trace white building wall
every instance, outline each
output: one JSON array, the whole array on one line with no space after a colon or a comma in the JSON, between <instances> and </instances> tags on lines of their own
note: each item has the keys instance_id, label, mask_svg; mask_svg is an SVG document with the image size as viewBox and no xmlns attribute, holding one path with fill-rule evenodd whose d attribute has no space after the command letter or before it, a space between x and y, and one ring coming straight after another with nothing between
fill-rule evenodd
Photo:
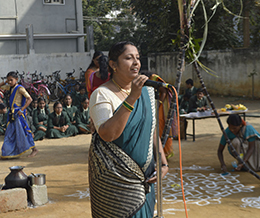
<instances>
[{"instance_id":1,"label":"white building wall","mask_svg":"<svg viewBox=\"0 0 260 218\"><path fill-rule=\"evenodd\" d=\"M40 34L55 34L60 36L53 39L51 36L39 39L35 37L34 43L35 49L35 53L47 53L70 52L84 52L84 37L83 28L82 5L82 0L65 0L65 4L44 4L42 0L0 0L0 55L13 54L26 54L27 52L25 33L26 33L26 27L29 23L33 25L33 30L35 35ZM72 36L70 38L70 34L75 34ZM74 35L78 33L78 37ZM8 37L8 35L13 37Z\"/></svg>"},{"instance_id":2,"label":"white building wall","mask_svg":"<svg viewBox=\"0 0 260 218\"><path fill-rule=\"evenodd\" d=\"M86 70L90 63L91 63L92 57L91 53L85 52L87 53L63 53L41 54L19 55L4 55L0 56L0 64L1 68L0 77L5 77L8 72L18 70L20 74L23 71L33 73L36 69L38 73L42 72L43 75L49 75L53 72L57 70L61 70L61 79L66 79L66 72L72 72L75 68L75 76L79 79L80 67Z\"/></svg>"},{"instance_id":3,"label":"white building wall","mask_svg":"<svg viewBox=\"0 0 260 218\"><path fill-rule=\"evenodd\" d=\"M245 96L251 98L253 93L252 89L253 85L252 79L249 75L255 71L258 74L254 76L254 97L260 98L260 52L246 49L240 49L242 50L222 51L204 51L199 59L203 65L209 68L215 72L216 76L210 74L201 69L201 74L205 84L210 94L216 95L233 96ZM149 70L154 72L161 76L167 82L174 85L175 84L178 60L178 52L174 53L159 53L149 54L148 61L148 66ZM182 90L186 88L185 81L190 78L193 80L196 87L202 87L196 73L192 65L186 65L184 73L182 75L181 86Z\"/></svg>"}]
</instances>

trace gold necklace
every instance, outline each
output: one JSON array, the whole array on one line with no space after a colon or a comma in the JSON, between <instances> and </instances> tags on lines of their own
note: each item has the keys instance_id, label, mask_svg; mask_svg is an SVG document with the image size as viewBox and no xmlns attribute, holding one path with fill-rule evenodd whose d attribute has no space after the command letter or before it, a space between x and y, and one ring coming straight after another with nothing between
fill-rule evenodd
<instances>
[{"instance_id":1,"label":"gold necklace","mask_svg":"<svg viewBox=\"0 0 260 218\"><path fill-rule=\"evenodd\" d=\"M129 95L131 90L129 91L122 88L119 84L114 81L114 79L112 79L112 81L117 87L120 91L126 93L128 95Z\"/></svg>"}]
</instances>

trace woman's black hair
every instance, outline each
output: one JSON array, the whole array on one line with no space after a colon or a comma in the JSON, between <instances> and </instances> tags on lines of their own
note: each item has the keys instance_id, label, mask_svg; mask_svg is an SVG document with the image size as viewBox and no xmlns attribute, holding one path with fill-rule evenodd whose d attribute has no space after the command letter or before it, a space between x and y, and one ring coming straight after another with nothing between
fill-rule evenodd
<instances>
[{"instance_id":1,"label":"woman's black hair","mask_svg":"<svg viewBox=\"0 0 260 218\"><path fill-rule=\"evenodd\" d=\"M53 121L53 125L56 126L60 126L58 125L64 126L66 123L65 117L64 116L62 112L60 118L57 116L56 115ZM62 105L60 101L56 101L53 106L54 111L55 113L55 109L59 103L60 104Z\"/></svg>"},{"instance_id":2,"label":"woman's black hair","mask_svg":"<svg viewBox=\"0 0 260 218\"><path fill-rule=\"evenodd\" d=\"M109 61L111 60L115 62L119 61L118 60L118 57L126 50L125 46L127 45L131 45L135 46L134 43L133 43L129 41L121 41L116 43L110 48L109 53ZM110 76L112 79L114 71L109 65L109 72L111 73Z\"/></svg>"},{"instance_id":3,"label":"woman's black hair","mask_svg":"<svg viewBox=\"0 0 260 218\"><path fill-rule=\"evenodd\" d=\"M103 55L101 56L100 56L98 60L99 62L99 69L100 77L102 80L106 80L108 77L108 57L104 55Z\"/></svg>"},{"instance_id":4,"label":"woman's black hair","mask_svg":"<svg viewBox=\"0 0 260 218\"><path fill-rule=\"evenodd\" d=\"M87 70L93 67L95 67L95 64L93 60L97 57L103 55L103 52L99 51L95 51L94 55L93 56L92 61L88 67Z\"/></svg>"},{"instance_id":5,"label":"woman's black hair","mask_svg":"<svg viewBox=\"0 0 260 218\"><path fill-rule=\"evenodd\" d=\"M81 113L82 111L83 113L83 108L82 103L86 101L88 98L87 97L83 97L80 102L81 104L80 105L80 109L79 107Z\"/></svg>"},{"instance_id":6,"label":"woman's black hair","mask_svg":"<svg viewBox=\"0 0 260 218\"><path fill-rule=\"evenodd\" d=\"M14 71L10 71L7 75L8 78L10 76L16 79L18 79L18 76L16 72Z\"/></svg>"},{"instance_id":7,"label":"woman's black hair","mask_svg":"<svg viewBox=\"0 0 260 218\"><path fill-rule=\"evenodd\" d=\"M45 107L44 108L46 116L47 114L48 116L49 112L47 108L47 107L46 103L47 105L45 98L41 97L39 97L37 101L38 104L37 107L38 114L40 114L40 110L39 105L40 101L44 101L45 103Z\"/></svg>"},{"instance_id":8,"label":"woman's black hair","mask_svg":"<svg viewBox=\"0 0 260 218\"><path fill-rule=\"evenodd\" d=\"M237 114L230 114L228 118L227 119L227 123L230 125L236 126L240 126L242 123L242 121L241 117Z\"/></svg>"}]
</instances>

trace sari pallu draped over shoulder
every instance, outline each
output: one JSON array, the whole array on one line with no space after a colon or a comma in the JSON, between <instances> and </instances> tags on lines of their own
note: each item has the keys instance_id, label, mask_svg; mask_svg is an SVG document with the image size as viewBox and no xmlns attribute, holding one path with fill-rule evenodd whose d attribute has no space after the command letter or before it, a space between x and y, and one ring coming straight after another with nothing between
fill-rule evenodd
<instances>
[{"instance_id":1,"label":"sari pallu draped over shoulder","mask_svg":"<svg viewBox=\"0 0 260 218\"><path fill-rule=\"evenodd\" d=\"M21 105L17 105L15 102L18 92L18 88L22 85L17 85L13 90L10 97L10 108L8 113L7 122L7 127L4 139L4 142L2 146L2 153L1 157L4 158L14 158L18 157L35 146L31 132L30 128L28 126L26 119L25 110L21 116L18 115L18 111L23 107L26 101L26 99L23 95Z\"/></svg>"},{"instance_id":2,"label":"sari pallu draped over shoulder","mask_svg":"<svg viewBox=\"0 0 260 218\"><path fill-rule=\"evenodd\" d=\"M92 216L96 218L103 217L137 217L148 218L153 217L155 198L153 186L144 181L154 170L153 143L153 136L155 125L155 121L154 94L151 88L144 87L141 96L136 102L123 132L119 138L112 142L104 142L97 133L93 133L92 140L89 152L89 178L91 202Z\"/></svg>"}]
</instances>

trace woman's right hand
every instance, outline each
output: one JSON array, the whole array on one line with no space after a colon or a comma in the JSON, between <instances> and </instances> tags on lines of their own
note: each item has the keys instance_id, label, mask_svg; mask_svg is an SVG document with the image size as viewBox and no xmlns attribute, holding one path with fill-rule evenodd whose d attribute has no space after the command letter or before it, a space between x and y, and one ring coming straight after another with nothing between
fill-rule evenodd
<instances>
[{"instance_id":1,"label":"woman's right hand","mask_svg":"<svg viewBox=\"0 0 260 218\"><path fill-rule=\"evenodd\" d=\"M144 75L137 75L132 82L131 88L131 92L129 96L131 99L131 97L136 100L141 96L142 88L144 84L148 79L148 77Z\"/></svg>"}]
</instances>

